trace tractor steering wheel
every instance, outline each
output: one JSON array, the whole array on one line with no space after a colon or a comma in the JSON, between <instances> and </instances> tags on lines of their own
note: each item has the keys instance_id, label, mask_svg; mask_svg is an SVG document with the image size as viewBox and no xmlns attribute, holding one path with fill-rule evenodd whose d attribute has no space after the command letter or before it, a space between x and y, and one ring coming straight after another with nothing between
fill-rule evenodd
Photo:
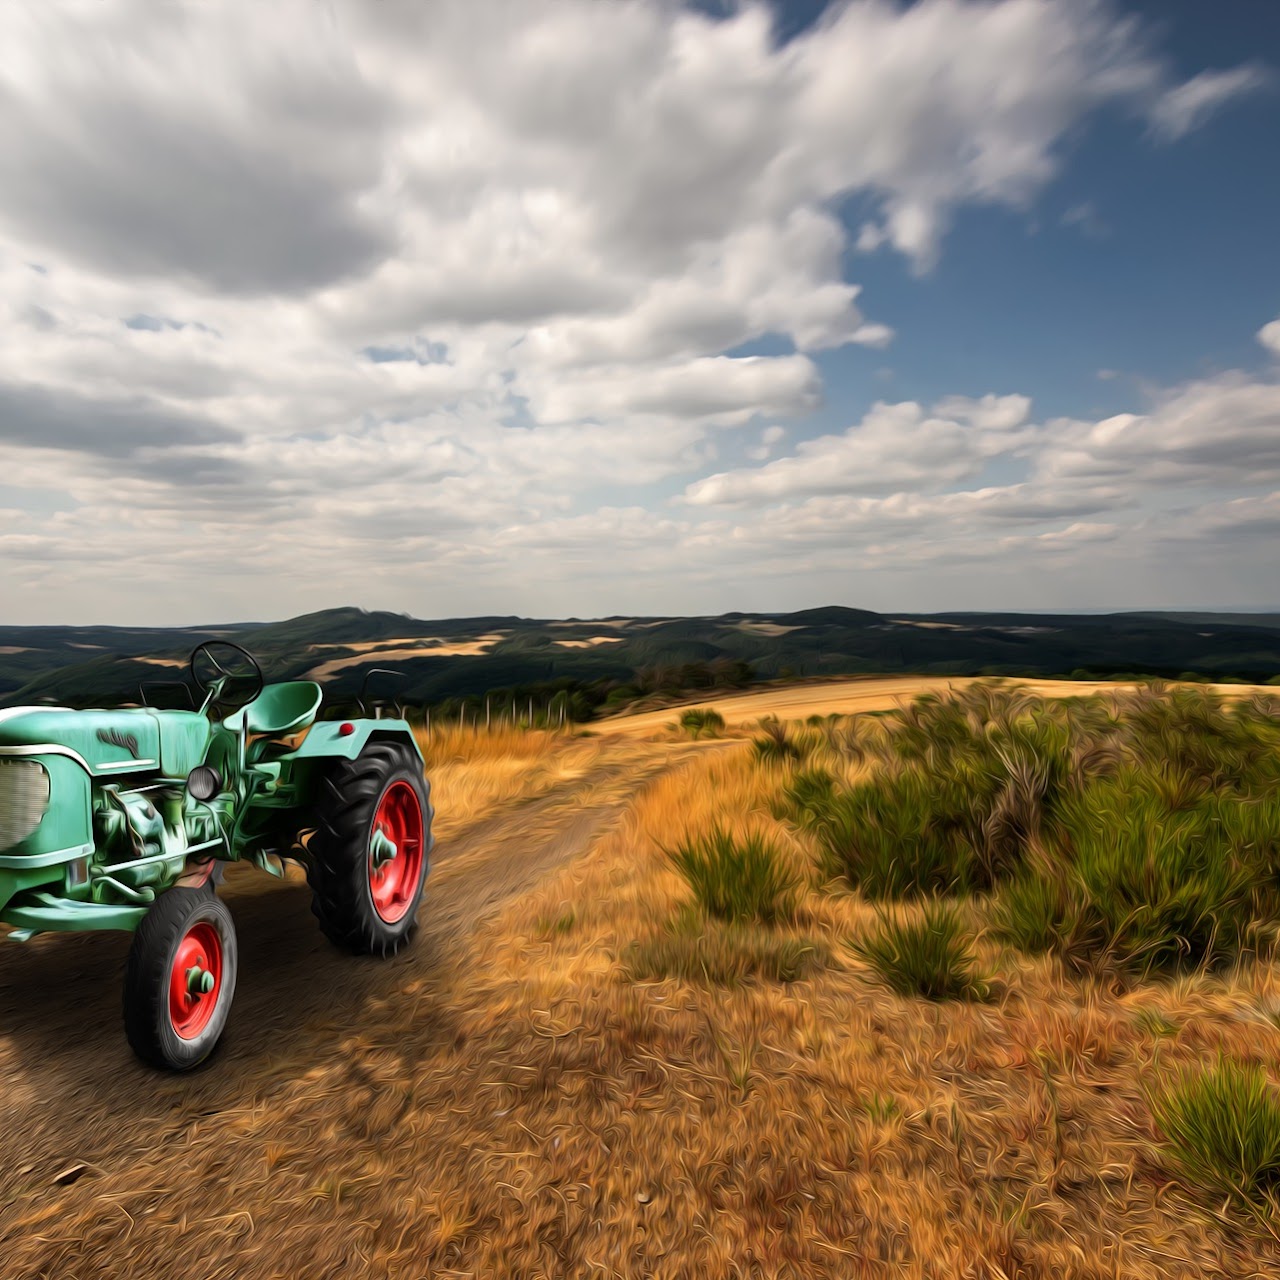
<instances>
[{"instance_id":1,"label":"tractor steering wheel","mask_svg":"<svg viewBox=\"0 0 1280 1280\"><path fill-rule=\"evenodd\" d=\"M189 661L190 677L205 696L204 708L214 704L229 703L232 710L245 706L255 700L263 690L264 680L259 664L249 652L237 644L221 640L201 642L193 651ZM228 687L242 685L252 690L247 695L241 690L229 698L225 695ZM229 650L220 662L216 650Z\"/></svg>"}]
</instances>

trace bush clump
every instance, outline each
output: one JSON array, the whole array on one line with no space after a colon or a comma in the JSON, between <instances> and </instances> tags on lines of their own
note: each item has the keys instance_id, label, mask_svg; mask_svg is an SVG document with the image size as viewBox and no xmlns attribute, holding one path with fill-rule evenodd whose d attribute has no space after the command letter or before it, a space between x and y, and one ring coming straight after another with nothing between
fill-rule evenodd
<instances>
[{"instance_id":1,"label":"bush clump","mask_svg":"<svg viewBox=\"0 0 1280 1280\"><path fill-rule=\"evenodd\" d=\"M1081 887L1060 876L1047 875L1031 869L1009 882L995 901L993 913L995 935L1028 953L1055 953L1079 969L1087 968L1095 962L1102 943L1100 924L1088 909Z\"/></svg>"},{"instance_id":2,"label":"bush clump","mask_svg":"<svg viewBox=\"0 0 1280 1280\"><path fill-rule=\"evenodd\" d=\"M910 769L882 780L860 784L833 796L817 831L823 867L831 877L841 876L872 899L893 899L968 888L972 880L970 851L949 822L931 803L937 797L923 771Z\"/></svg>"},{"instance_id":3,"label":"bush clump","mask_svg":"<svg viewBox=\"0 0 1280 1280\"><path fill-rule=\"evenodd\" d=\"M793 918L801 881L790 865L785 850L758 832L740 836L725 827L718 826L688 839L668 856L693 891L694 901L706 916L725 921L750 922L769 925Z\"/></svg>"},{"instance_id":4,"label":"bush clump","mask_svg":"<svg viewBox=\"0 0 1280 1280\"><path fill-rule=\"evenodd\" d=\"M985 998L987 986L975 973L973 948L954 907L937 901L927 904L921 916L905 917L890 914L882 916L873 932L850 943L856 955L871 966L891 989L904 996L919 996L934 1000Z\"/></svg>"},{"instance_id":5,"label":"bush clump","mask_svg":"<svg viewBox=\"0 0 1280 1280\"><path fill-rule=\"evenodd\" d=\"M800 759L802 752L800 745L793 739L786 725L772 716L761 720L759 727L763 731L752 740L753 751L758 761L768 765L783 765Z\"/></svg>"},{"instance_id":6,"label":"bush clump","mask_svg":"<svg viewBox=\"0 0 1280 1280\"><path fill-rule=\"evenodd\" d=\"M1152 1104L1154 1118L1164 1140L1166 1154L1188 1184L1243 1207L1274 1209L1280 1185L1280 1098L1266 1080L1260 1068L1241 1066L1225 1059L1205 1071L1184 1075L1157 1093Z\"/></svg>"},{"instance_id":7,"label":"bush clump","mask_svg":"<svg viewBox=\"0 0 1280 1280\"><path fill-rule=\"evenodd\" d=\"M1141 973L1219 963L1239 954L1245 942L1255 884L1254 869L1234 855L1214 805L1203 803L1174 809L1143 774L1131 773L1094 784L1073 798L1065 813L1068 889L1080 904L1079 912L1096 920L1095 931L1118 967Z\"/></svg>"},{"instance_id":8,"label":"bush clump","mask_svg":"<svg viewBox=\"0 0 1280 1280\"><path fill-rule=\"evenodd\" d=\"M1029 951L1052 951L1077 966L1144 974L1225 963L1272 942L1272 921L1280 912L1280 702L1264 694L1229 704L1207 689L1171 689L1155 684L1132 693L1052 701L996 685L979 685L947 698L929 694L884 718L856 741L860 758L871 760L870 777L850 784L822 770L797 770L782 790L775 810L813 838L826 873L879 900L968 892L994 894L994 919L1000 936Z\"/></svg>"},{"instance_id":9,"label":"bush clump","mask_svg":"<svg viewBox=\"0 0 1280 1280\"><path fill-rule=\"evenodd\" d=\"M724 732L725 722L722 715L713 708L687 708L680 716L680 727L696 740L702 737L715 737Z\"/></svg>"}]
</instances>

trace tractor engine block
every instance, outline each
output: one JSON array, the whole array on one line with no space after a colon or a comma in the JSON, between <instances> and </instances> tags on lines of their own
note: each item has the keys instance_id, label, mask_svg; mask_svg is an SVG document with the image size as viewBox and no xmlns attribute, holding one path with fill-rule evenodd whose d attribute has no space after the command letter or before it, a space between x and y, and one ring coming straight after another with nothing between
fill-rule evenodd
<instances>
[{"instance_id":1,"label":"tractor engine block","mask_svg":"<svg viewBox=\"0 0 1280 1280\"><path fill-rule=\"evenodd\" d=\"M189 857L225 855L226 835L231 819L232 797L221 795L208 802L196 801L181 785L153 784L131 790L109 783L96 791L93 801L93 821L96 850L89 874L93 901L141 903L154 900L156 886L169 884L181 873Z\"/></svg>"}]
</instances>

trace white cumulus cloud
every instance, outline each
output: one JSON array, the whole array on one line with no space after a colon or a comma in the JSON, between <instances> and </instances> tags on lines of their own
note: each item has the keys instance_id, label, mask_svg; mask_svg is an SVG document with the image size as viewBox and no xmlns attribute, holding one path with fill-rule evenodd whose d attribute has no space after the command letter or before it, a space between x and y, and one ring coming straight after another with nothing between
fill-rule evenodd
<instances>
[{"instance_id":1,"label":"white cumulus cloud","mask_svg":"<svg viewBox=\"0 0 1280 1280\"><path fill-rule=\"evenodd\" d=\"M1273 355L1280 356L1280 318L1269 322L1260 328L1256 336L1259 343Z\"/></svg>"},{"instance_id":2,"label":"white cumulus cloud","mask_svg":"<svg viewBox=\"0 0 1280 1280\"><path fill-rule=\"evenodd\" d=\"M154 596L156 621L277 614L339 599L425 612L548 610L542 592L564 590L569 612L604 607L627 555L670 609L694 604L735 565L779 565L765 545L805 548L819 577L860 521L897 520L913 563L930 558L912 531L953 519L957 533L1009 520L1091 522L1127 472L1216 482L1274 471L1267 385L1222 378L1117 426L1031 424L1023 395L875 404L851 429L804 441L803 416L824 404L823 361L840 350L853 368L898 337L850 271L849 249L896 251L919 273L935 264L962 207L1025 208L1061 170L1064 142L1108 104L1149 116L1165 137L1184 133L1258 80L1249 68L1175 82L1140 27L1108 4L1015 0L849 0L784 44L767 4L746 2L715 18L668 0L337 0L325 5L100 0L93 4L0 5L0 549L0 592L11 620L135 620L133 583L197 582L199 595ZM598 569L567 574L552 549L573 546ZM841 211L856 200L863 229L851 234ZM1061 477L1068 494L1052 501L1046 477Z\"/></svg>"}]
</instances>

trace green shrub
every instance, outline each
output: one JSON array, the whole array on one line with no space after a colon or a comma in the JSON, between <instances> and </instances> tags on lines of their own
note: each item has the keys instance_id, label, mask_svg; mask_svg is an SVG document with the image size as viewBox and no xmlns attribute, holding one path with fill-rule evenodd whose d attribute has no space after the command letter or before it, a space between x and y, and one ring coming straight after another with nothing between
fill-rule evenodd
<instances>
[{"instance_id":1,"label":"green shrub","mask_svg":"<svg viewBox=\"0 0 1280 1280\"><path fill-rule=\"evenodd\" d=\"M623 685L610 691L605 698L603 705L606 710L614 710L640 698L643 694L639 688L631 685Z\"/></svg>"},{"instance_id":2,"label":"green shrub","mask_svg":"<svg viewBox=\"0 0 1280 1280\"><path fill-rule=\"evenodd\" d=\"M918 917L882 916L875 930L850 944L856 955L872 966L890 988L904 996L920 996L934 1000L984 998L987 985L975 975L973 950L954 908L934 901Z\"/></svg>"},{"instance_id":3,"label":"green shrub","mask_svg":"<svg viewBox=\"0 0 1280 1280\"><path fill-rule=\"evenodd\" d=\"M1122 967L1148 975L1152 971L1218 963L1239 953L1251 920L1255 878L1250 869L1233 856L1211 805L1171 810L1147 775L1131 774L1093 784L1072 800L1064 819L1076 878L1090 909L1100 922L1108 956Z\"/></svg>"},{"instance_id":4,"label":"green shrub","mask_svg":"<svg viewBox=\"0 0 1280 1280\"><path fill-rule=\"evenodd\" d=\"M1042 860L1002 887L994 904L993 921L998 936L1029 952L1052 951L1079 968L1111 967L1140 974L1222 964L1267 941L1266 924L1275 915L1280 895L1280 797L1254 803L1237 797L1200 794L1197 800L1170 794L1170 777L1129 767L1119 775L1090 784L1062 805L1060 843L1053 850L1054 871L1047 873Z\"/></svg>"},{"instance_id":5,"label":"green shrub","mask_svg":"<svg viewBox=\"0 0 1280 1280\"><path fill-rule=\"evenodd\" d=\"M694 738L697 739L703 736L714 737L723 732L725 728L725 722L721 714L713 708L688 708L680 715L680 726Z\"/></svg>"},{"instance_id":6,"label":"green shrub","mask_svg":"<svg viewBox=\"0 0 1280 1280\"><path fill-rule=\"evenodd\" d=\"M1244 864L1253 867L1262 881L1273 888L1280 888L1280 791L1257 797L1218 797L1213 802L1213 807L1224 841L1232 856Z\"/></svg>"},{"instance_id":7,"label":"green shrub","mask_svg":"<svg viewBox=\"0 0 1280 1280\"><path fill-rule=\"evenodd\" d=\"M1051 701L1002 685L976 685L954 696L925 695L869 727L865 717L850 746L873 767L869 779L851 787L820 769L792 773L774 809L813 837L829 876L843 878L875 900L960 891L994 892L994 924L1004 938L1030 951L1054 951L1075 967L1109 967L1141 974L1225 963L1250 948L1273 943L1280 911L1280 700L1260 693L1229 703L1205 687L1174 688L1152 680L1136 691ZM761 758L786 755L758 743ZM829 755L846 756L824 737ZM785 730L775 724L772 738L785 740Z\"/></svg>"},{"instance_id":8,"label":"green shrub","mask_svg":"<svg viewBox=\"0 0 1280 1280\"><path fill-rule=\"evenodd\" d=\"M1229 704L1206 688L1173 689L1154 682L1135 693L1047 702L1010 688L976 686L953 698L925 697L887 718L883 736L867 740L881 767L864 787L791 797L792 819L820 837L828 865L876 897L953 888L997 891L996 923L1003 936L1030 950L1053 950L1075 961L1088 956L1139 972L1218 963L1239 954L1280 904L1280 718L1269 694Z\"/></svg>"},{"instance_id":9,"label":"green shrub","mask_svg":"<svg viewBox=\"0 0 1280 1280\"><path fill-rule=\"evenodd\" d=\"M825 814L814 827L826 873L832 877L841 877L873 899L901 898L965 888L969 881L969 850L936 820L931 805L931 787L921 770L913 769L880 780L863 783L834 795Z\"/></svg>"},{"instance_id":10,"label":"green shrub","mask_svg":"<svg viewBox=\"0 0 1280 1280\"><path fill-rule=\"evenodd\" d=\"M753 750L758 762L771 765L781 765L801 758L801 748L792 738L785 724L772 717L768 717L760 721L761 734L753 739Z\"/></svg>"},{"instance_id":11,"label":"green shrub","mask_svg":"<svg viewBox=\"0 0 1280 1280\"><path fill-rule=\"evenodd\" d=\"M1261 1069L1221 1060L1216 1066L1195 1074L1186 1074L1159 1092L1152 1102L1153 1114L1171 1161L1188 1184L1245 1206L1273 1207L1280 1184L1280 1098L1268 1084Z\"/></svg>"},{"instance_id":12,"label":"green shrub","mask_svg":"<svg viewBox=\"0 0 1280 1280\"><path fill-rule=\"evenodd\" d=\"M988 889L1017 872L1031 846L1043 842L1046 825L1051 827L1074 766L1068 727L1054 720L1037 721L1027 715L1027 701L1001 689L983 689L949 701L930 695L895 713L884 741L860 737L855 746L862 757L875 745L885 761L873 780L852 788L829 786L821 778L796 777L783 798L792 820L819 836L829 872L844 876L873 897L894 897L955 888Z\"/></svg>"},{"instance_id":13,"label":"green shrub","mask_svg":"<svg viewBox=\"0 0 1280 1280\"><path fill-rule=\"evenodd\" d=\"M801 884L783 849L757 832L741 837L719 826L689 839L668 856L693 890L695 902L707 916L730 921L752 921L768 925L793 917Z\"/></svg>"},{"instance_id":14,"label":"green shrub","mask_svg":"<svg viewBox=\"0 0 1280 1280\"><path fill-rule=\"evenodd\" d=\"M1080 884L1067 877L1051 877L1029 869L1005 886L995 901L992 916L995 936L1029 953L1054 953L1080 968L1089 967L1096 959L1104 940L1104 928Z\"/></svg>"},{"instance_id":15,"label":"green shrub","mask_svg":"<svg viewBox=\"0 0 1280 1280\"><path fill-rule=\"evenodd\" d=\"M1137 764L1188 776L1212 789L1243 793L1253 792L1258 785L1276 781L1277 725L1268 715L1259 714L1246 703L1232 707L1211 690L1195 687L1169 689L1154 686L1134 694L1124 709L1128 750Z\"/></svg>"},{"instance_id":16,"label":"green shrub","mask_svg":"<svg viewBox=\"0 0 1280 1280\"><path fill-rule=\"evenodd\" d=\"M819 831L831 822L837 790L836 780L827 770L815 768L797 771L784 787L773 806L774 817L789 820L802 829Z\"/></svg>"}]
</instances>

